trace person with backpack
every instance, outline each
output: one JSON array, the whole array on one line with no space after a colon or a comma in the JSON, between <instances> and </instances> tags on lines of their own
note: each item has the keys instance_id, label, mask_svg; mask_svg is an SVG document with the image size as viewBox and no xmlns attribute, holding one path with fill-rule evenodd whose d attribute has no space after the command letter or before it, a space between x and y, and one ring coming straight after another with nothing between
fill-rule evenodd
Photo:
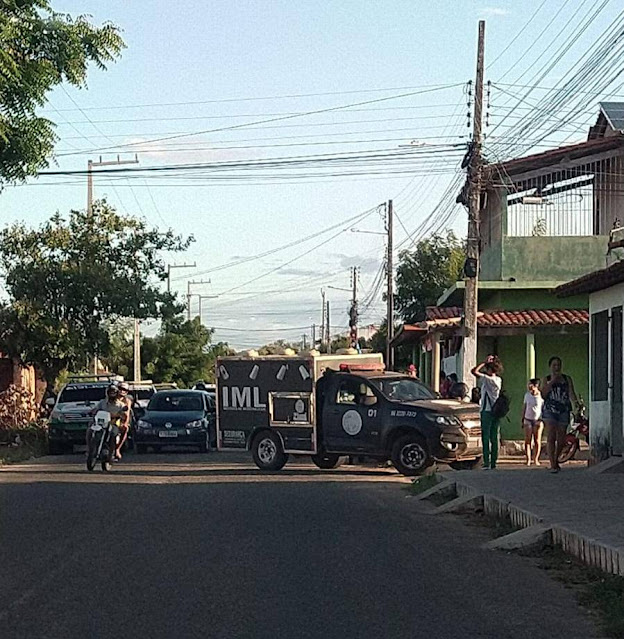
<instances>
[{"instance_id":1,"label":"person with backpack","mask_svg":"<svg viewBox=\"0 0 624 639\"><path fill-rule=\"evenodd\" d=\"M549 366L551 374L546 377L542 384L541 393L544 399L544 404L542 417L547 433L547 447L551 473L558 473L560 468L558 459L563 449L567 429L569 425L573 402L578 406L578 400L572 378L562 373L562 361L559 356L550 357Z\"/></svg>"},{"instance_id":2,"label":"person with backpack","mask_svg":"<svg viewBox=\"0 0 624 639\"><path fill-rule=\"evenodd\" d=\"M501 374L504 368L501 361L496 355L490 355L485 361L473 368L471 372L481 383L481 402L480 407L483 453L483 469L495 469L498 457L500 419L508 412L509 406L508 400L502 392L502 383Z\"/></svg>"}]
</instances>

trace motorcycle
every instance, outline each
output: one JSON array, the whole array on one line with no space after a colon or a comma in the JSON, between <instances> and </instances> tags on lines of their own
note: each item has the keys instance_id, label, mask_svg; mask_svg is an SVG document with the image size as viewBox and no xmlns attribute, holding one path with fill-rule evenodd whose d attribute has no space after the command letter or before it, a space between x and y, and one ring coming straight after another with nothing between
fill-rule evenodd
<instances>
[{"instance_id":1,"label":"motorcycle","mask_svg":"<svg viewBox=\"0 0 624 639\"><path fill-rule=\"evenodd\" d=\"M87 455L87 467L88 471L93 471L98 461L101 462L101 467L103 471L107 472L111 470L115 448L119 435L115 428L115 423L111 418L111 414L106 411L98 411L96 414L92 423L89 427L90 437Z\"/></svg>"},{"instance_id":2,"label":"motorcycle","mask_svg":"<svg viewBox=\"0 0 624 639\"><path fill-rule=\"evenodd\" d=\"M584 437L589 444L589 422L586 416L586 406L580 398L578 412L575 416L574 421L569 430L566 434L564 446L558 459L559 463L564 463L573 459L580 447L580 438Z\"/></svg>"}]
</instances>

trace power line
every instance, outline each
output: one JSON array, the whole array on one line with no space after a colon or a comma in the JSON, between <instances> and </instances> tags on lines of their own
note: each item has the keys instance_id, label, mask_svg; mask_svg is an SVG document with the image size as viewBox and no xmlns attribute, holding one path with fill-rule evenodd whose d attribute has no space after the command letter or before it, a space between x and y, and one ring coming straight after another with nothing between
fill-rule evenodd
<instances>
[{"instance_id":1,"label":"power line","mask_svg":"<svg viewBox=\"0 0 624 639\"><path fill-rule=\"evenodd\" d=\"M428 89L368 100L346 105L342 105L313 110L300 113L270 118L261 120L194 132L190 132L176 135L157 138L150 140L150 143L208 134L228 130L234 130L252 126L319 114L339 111L358 106L383 102L441 90L451 88L458 85L450 84L448 85L441 85L434 88ZM101 151L120 148L131 148L146 142L131 142L122 145L110 147L102 147L91 149L88 152Z\"/></svg>"}]
</instances>

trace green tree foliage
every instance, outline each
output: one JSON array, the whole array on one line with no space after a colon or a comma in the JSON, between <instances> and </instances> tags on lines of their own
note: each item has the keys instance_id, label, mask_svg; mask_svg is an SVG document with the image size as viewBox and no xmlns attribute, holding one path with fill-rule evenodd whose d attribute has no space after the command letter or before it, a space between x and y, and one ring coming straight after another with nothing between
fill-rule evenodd
<instances>
[{"instance_id":1,"label":"green tree foliage","mask_svg":"<svg viewBox=\"0 0 624 639\"><path fill-rule=\"evenodd\" d=\"M449 230L445 235L435 235L418 242L414 250L400 252L396 278L397 288L395 297L396 307L405 322L416 322L424 319L426 306L434 305L441 294L460 278L465 258L463 243Z\"/></svg>"},{"instance_id":2,"label":"green tree foliage","mask_svg":"<svg viewBox=\"0 0 624 639\"><path fill-rule=\"evenodd\" d=\"M120 318L173 318L180 310L169 293L163 292L160 283L166 279L166 269L161 257L163 251L180 251L187 248L192 239L184 240L171 231L163 232L149 227L140 219L120 215L105 202L95 202L92 212L72 211L66 219L58 214L36 230L17 223L0 232L0 267L4 276L8 300L0 305L0 350L42 370L50 385L63 368L83 366L87 355L106 355L110 349L110 333L107 324Z\"/></svg>"},{"instance_id":3,"label":"green tree foliage","mask_svg":"<svg viewBox=\"0 0 624 639\"><path fill-rule=\"evenodd\" d=\"M233 354L232 350L224 343L212 344L213 330L202 325L197 317L190 321L185 321L182 314L178 314L162 323L159 332L153 337L143 337L141 341L141 373L143 379L150 379L156 383L167 382L174 382L182 387L188 387L200 380L214 383L215 375L215 365L217 357ZM129 378L133 375L133 353L132 330L118 325L111 329L111 351L104 361L112 371Z\"/></svg>"},{"instance_id":4,"label":"green tree foliage","mask_svg":"<svg viewBox=\"0 0 624 639\"><path fill-rule=\"evenodd\" d=\"M125 45L116 26L109 22L97 27L84 16L74 18L53 11L48 0L0 0L0 125L0 184L22 181L48 165L47 160L52 153L56 139L53 122L37 115L37 108L45 105L47 93L56 86L64 82L80 87L85 86L88 66L92 64L104 70L107 63L116 60Z\"/></svg>"}]
</instances>

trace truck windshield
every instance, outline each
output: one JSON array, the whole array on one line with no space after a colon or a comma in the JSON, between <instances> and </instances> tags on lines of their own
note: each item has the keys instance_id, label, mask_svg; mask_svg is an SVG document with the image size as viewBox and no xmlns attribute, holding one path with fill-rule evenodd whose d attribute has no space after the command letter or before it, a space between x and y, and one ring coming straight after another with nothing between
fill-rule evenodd
<instances>
[{"instance_id":1,"label":"truck windshield","mask_svg":"<svg viewBox=\"0 0 624 639\"><path fill-rule=\"evenodd\" d=\"M179 394L157 393L151 399L148 406L148 411L163 411L172 412L199 411L203 410L203 404L201 395L191 394Z\"/></svg>"},{"instance_id":2,"label":"truck windshield","mask_svg":"<svg viewBox=\"0 0 624 639\"><path fill-rule=\"evenodd\" d=\"M421 382L409 377L390 377L386 378L374 378L370 380L388 399L396 401L411 401L435 399L435 394Z\"/></svg>"},{"instance_id":3,"label":"truck windshield","mask_svg":"<svg viewBox=\"0 0 624 639\"><path fill-rule=\"evenodd\" d=\"M97 387L69 387L64 389L61 394L58 401L59 404L66 403L90 403L97 402L104 398L106 394L106 386L101 386Z\"/></svg>"}]
</instances>

